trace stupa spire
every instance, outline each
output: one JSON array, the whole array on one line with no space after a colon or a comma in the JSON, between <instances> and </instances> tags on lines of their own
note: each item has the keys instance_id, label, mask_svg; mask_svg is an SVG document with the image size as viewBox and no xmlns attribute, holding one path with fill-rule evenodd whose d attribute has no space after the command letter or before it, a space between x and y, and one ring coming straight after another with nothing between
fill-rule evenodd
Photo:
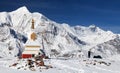
<instances>
[{"instance_id":1,"label":"stupa spire","mask_svg":"<svg viewBox=\"0 0 120 73\"><path fill-rule=\"evenodd\" d=\"M32 24L31 29L34 29L34 19L32 19Z\"/></svg>"}]
</instances>

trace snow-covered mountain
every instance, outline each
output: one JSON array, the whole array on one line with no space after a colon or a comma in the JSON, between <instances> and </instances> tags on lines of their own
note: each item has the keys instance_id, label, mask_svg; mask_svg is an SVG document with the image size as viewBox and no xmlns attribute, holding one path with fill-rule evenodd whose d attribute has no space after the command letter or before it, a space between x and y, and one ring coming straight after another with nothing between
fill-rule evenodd
<instances>
[{"instance_id":1,"label":"snow-covered mountain","mask_svg":"<svg viewBox=\"0 0 120 73\"><path fill-rule=\"evenodd\" d=\"M31 13L25 6L11 12L1 12L0 15L0 47L1 45L0 52L0 57L5 57L17 56L21 54L21 53L24 49L24 45L28 38L28 35L31 28L31 22L33 18L35 21L35 31L38 37L37 40L38 40L40 45L42 45L42 38L44 45L46 54L49 56L60 57L86 57L87 55L88 50L91 50L94 54L92 55L100 55L103 57L108 57L115 54L119 54L120 48L119 44L120 40L118 35L113 33L110 31L105 31L94 25L91 25L87 27L81 26L78 25L78 26L71 27L70 25L64 23L62 24L57 23L49 19L40 13L37 12ZM109 55L110 54L112 55Z\"/></svg>"},{"instance_id":2,"label":"snow-covered mountain","mask_svg":"<svg viewBox=\"0 0 120 73\"><path fill-rule=\"evenodd\" d=\"M119 54L120 52L120 38L116 36L117 37L113 39L103 43L99 44L96 46L91 48L91 49L95 49L94 54L94 55L100 53L98 54L104 57L108 57Z\"/></svg>"}]
</instances>

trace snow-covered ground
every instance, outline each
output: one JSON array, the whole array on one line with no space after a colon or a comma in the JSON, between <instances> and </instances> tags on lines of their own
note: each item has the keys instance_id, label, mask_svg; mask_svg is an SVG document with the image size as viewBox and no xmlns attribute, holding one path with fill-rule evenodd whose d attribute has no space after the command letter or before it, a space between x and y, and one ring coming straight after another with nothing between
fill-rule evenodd
<instances>
[{"instance_id":1,"label":"snow-covered ground","mask_svg":"<svg viewBox=\"0 0 120 73\"><path fill-rule=\"evenodd\" d=\"M37 69L35 71L31 71L27 69L25 70L21 69L17 69L17 67L8 67L13 64L12 63L16 62L14 58L13 60L7 59L0 59L0 73L9 73L7 72L12 73L120 73L120 68L119 70L120 62L119 60L105 59L106 60L98 59L90 59L86 58L80 59L69 59L59 58L55 59L55 58L53 59L48 59L44 60L46 66L47 65L51 65L52 67L53 68L46 69L43 67L42 67L39 69L35 68ZM20 64L21 64L21 67L24 61L22 61L18 63L20 63L18 66L19 68ZM118 57L117 55L116 57Z\"/></svg>"}]
</instances>

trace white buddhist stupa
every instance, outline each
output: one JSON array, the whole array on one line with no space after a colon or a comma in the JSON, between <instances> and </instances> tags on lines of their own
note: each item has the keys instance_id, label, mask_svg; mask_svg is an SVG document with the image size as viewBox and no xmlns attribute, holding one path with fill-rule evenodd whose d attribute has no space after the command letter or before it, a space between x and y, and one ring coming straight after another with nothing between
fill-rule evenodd
<instances>
[{"instance_id":1,"label":"white buddhist stupa","mask_svg":"<svg viewBox=\"0 0 120 73\"><path fill-rule=\"evenodd\" d=\"M34 31L34 19L32 19L32 22L31 29L28 35L28 39L25 45L25 48L22 54L22 58L32 58L34 56L39 54L40 50L41 47L39 42L35 39L37 39L37 36L35 32Z\"/></svg>"}]
</instances>

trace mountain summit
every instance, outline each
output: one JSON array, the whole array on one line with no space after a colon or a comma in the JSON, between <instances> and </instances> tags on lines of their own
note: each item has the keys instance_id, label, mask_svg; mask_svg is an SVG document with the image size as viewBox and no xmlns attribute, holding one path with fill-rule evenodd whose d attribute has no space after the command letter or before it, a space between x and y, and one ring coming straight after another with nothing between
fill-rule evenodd
<instances>
[{"instance_id":1,"label":"mountain summit","mask_svg":"<svg viewBox=\"0 0 120 73\"><path fill-rule=\"evenodd\" d=\"M26 6L22 6L24 7L21 7L14 11L12 12L16 12L21 13L19 12L25 13L29 13L29 11Z\"/></svg>"}]
</instances>

